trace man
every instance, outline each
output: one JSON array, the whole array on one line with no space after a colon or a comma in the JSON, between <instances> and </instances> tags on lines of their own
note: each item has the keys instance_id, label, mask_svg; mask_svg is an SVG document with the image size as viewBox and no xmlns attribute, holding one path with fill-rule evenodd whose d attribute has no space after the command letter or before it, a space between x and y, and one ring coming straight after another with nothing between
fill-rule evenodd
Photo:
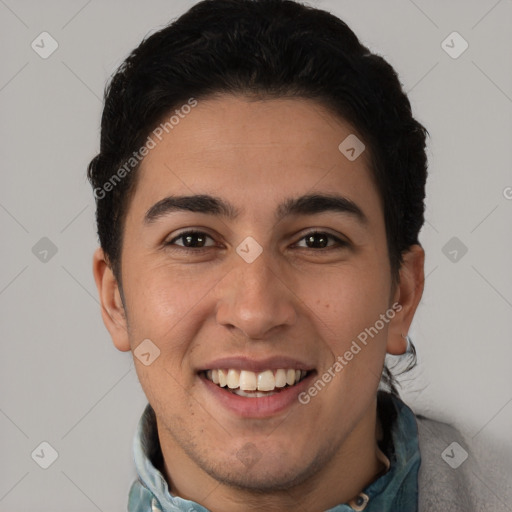
<instances>
[{"instance_id":1,"label":"man","mask_svg":"<svg viewBox=\"0 0 512 512\"><path fill-rule=\"evenodd\" d=\"M398 397L391 373L384 365L386 354L415 354L407 335L422 293L424 252L417 238L423 222L426 172L425 129L415 120L394 70L380 57L370 53L342 21L325 12L288 0L205 0L139 45L119 68L106 91L100 151L88 168L97 203L97 222L101 247L94 255L94 273L101 300L103 319L118 350L133 351L138 377L149 401L133 444L139 480L130 488L129 511L352 511L474 510L462 469L455 475L437 452L440 438L461 439L450 427L417 418ZM447 480L440 487L433 475Z\"/></svg>"}]
</instances>

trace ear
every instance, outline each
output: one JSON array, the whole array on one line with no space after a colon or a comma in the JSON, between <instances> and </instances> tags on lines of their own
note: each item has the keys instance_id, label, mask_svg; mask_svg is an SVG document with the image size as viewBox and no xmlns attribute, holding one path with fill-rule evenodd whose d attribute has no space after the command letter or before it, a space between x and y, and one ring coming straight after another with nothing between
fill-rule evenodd
<instances>
[{"instance_id":1,"label":"ear","mask_svg":"<svg viewBox=\"0 0 512 512\"><path fill-rule=\"evenodd\" d=\"M93 272L100 299L102 317L105 325L111 336L114 344L119 351L129 351L130 347L128 333L126 316L120 292L118 283L102 249L98 248L95 252L93 258Z\"/></svg>"},{"instance_id":2,"label":"ear","mask_svg":"<svg viewBox=\"0 0 512 512\"><path fill-rule=\"evenodd\" d=\"M389 354L398 355L405 353L407 349L407 342L406 337L408 333L415 313L423 293L424 285L424 259L425 255L422 247L416 244L410 247L408 251L403 254L403 262L400 268L399 275L399 282L395 291L393 304L399 304L402 309L395 308L396 313L394 318L390 322L388 333L387 351Z\"/></svg>"}]
</instances>

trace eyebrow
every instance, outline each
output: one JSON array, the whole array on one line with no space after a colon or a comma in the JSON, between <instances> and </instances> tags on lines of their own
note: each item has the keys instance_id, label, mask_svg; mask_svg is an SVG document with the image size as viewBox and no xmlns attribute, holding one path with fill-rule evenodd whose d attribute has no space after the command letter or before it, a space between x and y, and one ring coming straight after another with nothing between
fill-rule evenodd
<instances>
[{"instance_id":1,"label":"eyebrow","mask_svg":"<svg viewBox=\"0 0 512 512\"><path fill-rule=\"evenodd\" d=\"M144 219L145 224L150 224L156 221L172 212L181 211L188 211L222 217L233 221L242 213L235 206L220 198L209 195L190 195L188 196L169 196L157 202L146 213ZM361 223L366 224L368 220L362 209L351 200L343 196L326 194L309 194L295 198L288 198L277 207L276 214L276 222L292 215L312 215L324 213L330 211L350 215Z\"/></svg>"}]
</instances>

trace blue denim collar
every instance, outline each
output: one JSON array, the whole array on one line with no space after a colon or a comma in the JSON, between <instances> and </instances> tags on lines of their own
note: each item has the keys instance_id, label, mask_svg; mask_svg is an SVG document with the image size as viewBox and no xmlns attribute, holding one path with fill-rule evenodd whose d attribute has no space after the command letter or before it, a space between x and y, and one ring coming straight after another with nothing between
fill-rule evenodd
<instances>
[{"instance_id":1,"label":"blue denim collar","mask_svg":"<svg viewBox=\"0 0 512 512\"><path fill-rule=\"evenodd\" d=\"M390 433L390 444L383 449L390 462L389 470L364 489L360 496L361 506L341 504L325 512L350 512L362 510L366 512L416 512L418 505L418 473L421 461L418 443L418 435L416 419L413 412L398 398L386 393L379 393L379 405L386 404L381 409L381 423L384 429L389 423ZM129 495L128 512L208 512L208 510L197 503L170 494L167 482L160 471L155 467L152 461L161 456L154 411L148 403L139 422L135 436L133 446L135 464L139 479L132 484ZM396 417L392 422L386 421L388 415Z\"/></svg>"},{"instance_id":2,"label":"blue denim collar","mask_svg":"<svg viewBox=\"0 0 512 512\"><path fill-rule=\"evenodd\" d=\"M418 474L421 461L418 440L418 431L415 415L408 406L398 398L389 394L380 394L379 400L387 402L382 409L383 414L397 414L390 426L391 441L384 451L390 462L389 470L363 490L363 494L368 498L367 504L359 508L345 504L341 504L325 512L352 512L356 510L363 510L367 512L416 512L418 508ZM381 417L381 424L386 425L385 418Z\"/></svg>"}]
</instances>

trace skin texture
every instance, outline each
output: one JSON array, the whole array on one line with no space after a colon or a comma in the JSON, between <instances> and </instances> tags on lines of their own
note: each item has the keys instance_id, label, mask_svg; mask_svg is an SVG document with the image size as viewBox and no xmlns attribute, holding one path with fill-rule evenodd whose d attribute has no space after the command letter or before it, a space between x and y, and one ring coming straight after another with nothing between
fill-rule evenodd
<instances>
[{"instance_id":1,"label":"skin texture","mask_svg":"<svg viewBox=\"0 0 512 512\"><path fill-rule=\"evenodd\" d=\"M299 99L260 100L224 95L202 101L144 159L126 219L121 261L122 294L100 248L94 255L94 273L101 300L103 318L116 347L122 351L134 350L144 339L150 339L162 352L149 367L134 359L140 382L155 412L166 467L162 468L173 493L200 503L212 511L293 510L322 511L353 498L382 471L377 445L376 394L386 352L399 355L406 350L406 335L423 290L423 249L415 245L405 254L398 285L394 285L390 271L382 206L368 166L366 151L352 163L337 148L355 129L311 100ZM206 388L196 371L214 359L228 355L261 359L281 354L310 363L321 377L364 330L376 322L397 301L403 309L306 405L295 402L283 412L263 418L243 418L222 406ZM236 220L193 212L171 212L148 224L143 219L150 207L169 195L209 194L226 200L242 212ZM275 220L275 210L283 200L313 193L342 195L357 204L368 220L363 223L352 215L329 211ZM254 262L248 264L235 250L248 235L254 238L264 250ZM191 227L211 237L203 240L205 248L186 251L184 238L175 238ZM342 247L332 238L324 250L316 237L308 247L306 235L312 231L326 232L348 243ZM243 464L238 456L244 447L259 455L255 464Z\"/></svg>"}]
</instances>

